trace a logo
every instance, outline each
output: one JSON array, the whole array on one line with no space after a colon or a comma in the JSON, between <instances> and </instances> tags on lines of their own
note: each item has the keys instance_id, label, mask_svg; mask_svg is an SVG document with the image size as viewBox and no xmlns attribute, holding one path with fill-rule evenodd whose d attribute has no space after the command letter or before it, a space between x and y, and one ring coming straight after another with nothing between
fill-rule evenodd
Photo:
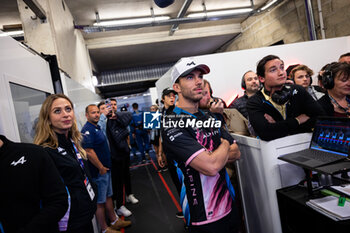
<instances>
[{"instance_id":1,"label":"a logo","mask_svg":"<svg viewBox=\"0 0 350 233\"><path fill-rule=\"evenodd\" d=\"M161 116L162 114L158 111L156 112L144 112L143 119L144 125L143 123L143 128L146 129L160 129L161 125Z\"/></svg>"},{"instance_id":2,"label":"a logo","mask_svg":"<svg viewBox=\"0 0 350 233\"><path fill-rule=\"evenodd\" d=\"M65 151L66 150L60 147L57 148L57 149L60 154L65 155L68 153Z\"/></svg>"},{"instance_id":3,"label":"a logo","mask_svg":"<svg viewBox=\"0 0 350 233\"><path fill-rule=\"evenodd\" d=\"M196 65L193 60L191 63L187 63L187 66Z\"/></svg>"},{"instance_id":4,"label":"a logo","mask_svg":"<svg viewBox=\"0 0 350 233\"><path fill-rule=\"evenodd\" d=\"M24 156L23 156L17 161L13 161L11 164L11 165L16 166L20 163L21 164L23 165L26 161Z\"/></svg>"}]
</instances>

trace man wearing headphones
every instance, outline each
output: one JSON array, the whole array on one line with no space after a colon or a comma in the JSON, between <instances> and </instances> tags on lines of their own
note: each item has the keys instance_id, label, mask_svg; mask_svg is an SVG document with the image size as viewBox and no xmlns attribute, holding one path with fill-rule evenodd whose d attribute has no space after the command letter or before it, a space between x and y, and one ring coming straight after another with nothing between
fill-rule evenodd
<instances>
[{"instance_id":1,"label":"man wearing headphones","mask_svg":"<svg viewBox=\"0 0 350 233\"><path fill-rule=\"evenodd\" d=\"M321 98L324 94L325 93L316 90L314 86L310 85L312 84L312 76L314 73L310 68L305 65L298 65L292 69L290 73L290 77L296 85L298 85L304 87L305 89L316 101Z\"/></svg>"},{"instance_id":2,"label":"man wearing headphones","mask_svg":"<svg viewBox=\"0 0 350 233\"><path fill-rule=\"evenodd\" d=\"M248 100L247 107L250 122L254 129L257 136L264 140L268 141L293 134L301 133L310 131L314 125L317 116L324 115L322 108L318 104L307 92L304 88L297 85L285 85L287 77L284 68L284 62L278 57L274 55L269 55L259 60L257 67L257 73L260 81L264 87Z\"/></svg>"},{"instance_id":3,"label":"man wearing headphones","mask_svg":"<svg viewBox=\"0 0 350 233\"><path fill-rule=\"evenodd\" d=\"M247 102L249 97L253 96L259 89L260 85L259 78L258 80L257 74L250 70L246 72L245 72L242 78L241 83L241 88L245 90L243 96L235 100L229 107L230 108L234 108L238 110L247 120L248 118L248 113L246 107Z\"/></svg>"}]
</instances>

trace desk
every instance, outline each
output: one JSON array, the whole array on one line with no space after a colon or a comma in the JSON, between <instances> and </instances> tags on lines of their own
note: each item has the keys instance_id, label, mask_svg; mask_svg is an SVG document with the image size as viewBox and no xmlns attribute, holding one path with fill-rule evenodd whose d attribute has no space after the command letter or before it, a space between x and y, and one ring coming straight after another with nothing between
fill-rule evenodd
<instances>
[{"instance_id":1,"label":"desk","mask_svg":"<svg viewBox=\"0 0 350 233\"><path fill-rule=\"evenodd\" d=\"M308 199L308 195L307 188L303 187L295 186L284 188L277 190L277 197L279 209L282 228L283 233L350 233L350 220L344 221L335 221L321 214L309 207L305 204ZM314 194L316 198L317 196L322 197L321 193L315 192Z\"/></svg>"},{"instance_id":2,"label":"desk","mask_svg":"<svg viewBox=\"0 0 350 233\"><path fill-rule=\"evenodd\" d=\"M281 188L290 186L298 183L305 178L305 174L302 168L296 166L280 160L277 158L284 154L302 150L308 148L311 138L311 133L305 133L285 137L267 142L255 138L234 134L233 137L237 140L241 153L241 159L236 162L236 166L242 197L242 202L244 210L245 222L247 233L282 233L280 219L276 194L276 190Z\"/></svg>"}]
</instances>

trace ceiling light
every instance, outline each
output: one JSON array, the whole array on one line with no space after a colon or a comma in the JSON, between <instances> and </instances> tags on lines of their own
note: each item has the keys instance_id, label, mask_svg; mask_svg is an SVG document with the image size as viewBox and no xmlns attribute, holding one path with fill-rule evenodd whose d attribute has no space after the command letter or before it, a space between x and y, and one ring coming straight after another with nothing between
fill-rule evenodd
<instances>
[{"instance_id":1,"label":"ceiling light","mask_svg":"<svg viewBox=\"0 0 350 233\"><path fill-rule=\"evenodd\" d=\"M277 0L273 0L271 1L265 5L265 6L261 8L262 11L267 9L268 8L273 4L276 2L277 2Z\"/></svg>"},{"instance_id":2,"label":"ceiling light","mask_svg":"<svg viewBox=\"0 0 350 233\"><path fill-rule=\"evenodd\" d=\"M209 17L213 17L229 15L234 14L248 13L252 11L252 9L250 8L244 8L240 9L224 10L219 11L203 12L196 13L192 13L186 16L191 18L198 17L205 17L205 16Z\"/></svg>"},{"instance_id":3,"label":"ceiling light","mask_svg":"<svg viewBox=\"0 0 350 233\"><path fill-rule=\"evenodd\" d=\"M156 21L167 20L171 18L168 16L156 16L154 17L150 17L136 18L128 19L110 20L102 21L94 23L93 26L120 26L130 24L134 24L151 23L154 21Z\"/></svg>"},{"instance_id":4,"label":"ceiling light","mask_svg":"<svg viewBox=\"0 0 350 233\"><path fill-rule=\"evenodd\" d=\"M22 30L19 30L15 31L8 31L1 33L0 32L0 37L11 36L19 36L24 34L24 31Z\"/></svg>"}]
</instances>

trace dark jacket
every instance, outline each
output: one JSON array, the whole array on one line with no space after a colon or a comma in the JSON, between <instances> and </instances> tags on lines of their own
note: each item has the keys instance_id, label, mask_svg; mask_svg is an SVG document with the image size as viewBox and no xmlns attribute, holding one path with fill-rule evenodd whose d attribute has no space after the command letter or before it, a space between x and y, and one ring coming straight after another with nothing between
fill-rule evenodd
<instances>
[{"instance_id":1,"label":"dark jacket","mask_svg":"<svg viewBox=\"0 0 350 233\"><path fill-rule=\"evenodd\" d=\"M286 117L285 121L280 113L270 102L266 100L262 92L262 90L257 92L255 95L248 99L247 108L249 116L249 120L254 129L256 134L263 140L267 141L283 137L289 135L306 132L310 132L314 125L317 117L325 114L323 110L304 88L296 85L292 85L291 88L292 95L286 105ZM298 121L294 118L301 114L306 114L311 118L307 121L299 126ZM277 123L270 123L265 119L264 114L270 115Z\"/></svg>"},{"instance_id":2,"label":"dark jacket","mask_svg":"<svg viewBox=\"0 0 350 233\"><path fill-rule=\"evenodd\" d=\"M234 108L238 110L247 120L248 118L248 114L246 106L248 101L248 97L246 93L244 93L244 95L234 101L229 107L230 108Z\"/></svg>"},{"instance_id":3,"label":"dark jacket","mask_svg":"<svg viewBox=\"0 0 350 233\"><path fill-rule=\"evenodd\" d=\"M0 223L2 223L5 232L19 232L34 233L58 232L58 222L64 215L68 207L68 202L66 190L60 177L59 173L50 157L42 147L31 144L19 143L15 143L8 140L3 136L0 135L0 139L5 143L0 149Z\"/></svg>"},{"instance_id":4,"label":"dark jacket","mask_svg":"<svg viewBox=\"0 0 350 233\"><path fill-rule=\"evenodd\" d=\"M327 116L334 116L335 113L334 108L334 107L328 94L325 94L325 95L321 97L318 101L318 102L325 112ZM349 103L350 96L347 96L347 100ZM345 116L345 113L344 114Z\"/></svg>"},{"instance_id":5,"label":"dark jacket","mask_svg":"<svg viewBox=\"0 0 350 233\"><path fill-rule=\"evenodd\" d=\"M108 119L107 124L107 135L110 147L112 159L116 160L120 160L127 156L130 156L130 151L129 146L127 140L129 133L128 127L130 123L132 118L132 114L129 112L118 112L116 113L117 117L116 119Z\"/></svg>"},{"instance_id":6,"label":"dark jacket","mask_svg":"<svg viewBox=\"0 0 350 233\"><path fill-rule=\"evenodd\" d=\"M326 94L318 100L318 102L325 112L327 116L334 116L334 107L332 103L331 104L331 100L328 95L329 94Z\"/></svg>"},{"instance_id":7,"label":"dark jacket","mask_svg":"<svg viewBox=\"0 0 350 233\"><path fill-rule=\"evenodd\" d=\"M66 139L64 135L56 134L58 138L59 145L58 149L45 148L49 153L55 164L63 180L69 191L71 198L71 206L68 225L68 230L78 229L83 226L89 223L92 219L96 211L96 201L97 193L95 188L95 197L93 201L91 199L88 193L84 182L86 174L90 182L92 181L88 168L88 162L84 160L84 164L85 170L83 171L77 158L71 141Z\"/></svg>"}]
</instances>

